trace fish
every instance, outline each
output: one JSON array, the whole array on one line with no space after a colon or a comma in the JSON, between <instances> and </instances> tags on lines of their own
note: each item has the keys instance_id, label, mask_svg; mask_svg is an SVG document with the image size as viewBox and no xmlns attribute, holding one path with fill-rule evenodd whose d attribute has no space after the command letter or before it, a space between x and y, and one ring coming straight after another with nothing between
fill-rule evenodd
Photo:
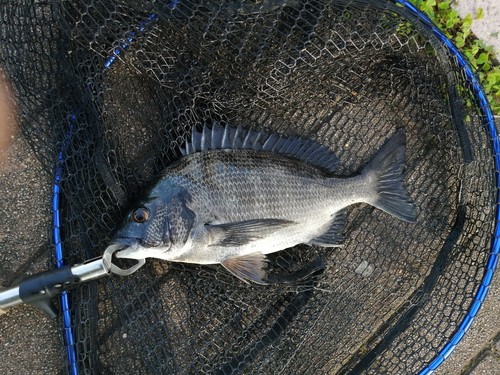
<instances>
[{"instance_id":1,"label":"fish","mask_svg":"<svg viewBox=\"0 0 500 375\"><path fill-rule=\"evenodd\" d=\"M138 204L128 214L124 223L111 242L117 258L136 259L156 258L168 261L205 265L220 264L232 274L247 283L267 284L267 255L301 244L329 247L343 246L348 206L360 203L367 203L403 221L412 223L416 221L416 208L404 184L406 141L404 129L397 130L384 144L369 163L356 174L349 176L338 176L335 172L340 161L329 148L314 141L296 136L287 136L218 124L204 125L201 130L194 128L181 150L182 156L162 171L157 181Z\"/></svg>"}]
</instances>

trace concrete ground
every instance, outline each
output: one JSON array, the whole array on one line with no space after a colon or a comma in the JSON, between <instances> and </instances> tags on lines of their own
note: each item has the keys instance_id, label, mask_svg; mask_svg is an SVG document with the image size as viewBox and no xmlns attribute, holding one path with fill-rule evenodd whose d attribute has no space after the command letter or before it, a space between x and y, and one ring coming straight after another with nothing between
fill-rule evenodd
<instances>
[{"instance_id":1,"label":"concrete ground","mask_svg":"<svg viewBox=\"0 0 500 375\"><path fill-rule=\"evenodd\" d=\"M46 187L40 185L40 174L45 174L41 166L26 143L21 137L17 137L9 154L7 169L0 171L0 233L0 285L5 286L17 269L25 264L29 264L29 268L22 268L28 272L36 272L44 269L47 258L47 247L50 213L45 204L33 208L33 202L47 202L51 194ZM64 367L64 359L57 320L50 320L42 313L28 306L22 306L0 317L0 375L19 374L58 374ZM452 354L435 373L442 375L482 375L500 375L500 276L498 271L493 280L488 297L470 330ZM474 21L472 28L475 33L489 44L494 45L500 56L500 0L463 0L454 4L461 14L473 13L481 6L485 11L485 16L482 20ZM9 212L24 213L15 217L23 217L20 221L13 223L9 220ZM41 250L38 262L33 262L30 258L40 246ZM35 244L31 242L33 232L41 233L39 241ZM500 124L500 117L496 122Z\"/></svg>"},{"instance_id":2,"label":"concrete ground","mask_svg":"<svg viewBox=\"0 0 500 375\"><path fill-rule=\"evenodd\" d=\"M477 13L478 8L482 8L484 12L484 17L473 21L472 28L475 35L480 39L486 42L486 44L493 46L497 53L497 58L500 52L500 2L497 0L460 0L454 2L452 5L463 18L466 14L470 14L474 17Z\"/></svg>"}]
</instances>

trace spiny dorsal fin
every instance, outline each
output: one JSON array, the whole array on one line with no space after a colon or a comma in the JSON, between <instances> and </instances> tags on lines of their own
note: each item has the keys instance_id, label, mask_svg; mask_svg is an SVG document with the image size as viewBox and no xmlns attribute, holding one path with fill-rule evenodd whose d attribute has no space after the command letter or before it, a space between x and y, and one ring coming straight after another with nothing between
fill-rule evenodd
<instances>
[{"instance_id":1,"label":"spiny dorsal fin","mask_svg":"<svg viewBox=\"0 0 500 375\"><path fill-rule=\"evenodd\" d=\"M210 129L205 125L201 132L193 128L190 139L186 140L185 146L181 151L184 156L203 151L222 149L249 149L257 151L265 151L278 153L296 157L311 164L322 167L331 172L334 171L338 163L338 159L333 152L326 147L312 140L307 140L296 136L288 137L273 133L267 133L244 129L240 127L235 128L228 125L222 126L215 122Z\"/></svg>"}]
</instances>

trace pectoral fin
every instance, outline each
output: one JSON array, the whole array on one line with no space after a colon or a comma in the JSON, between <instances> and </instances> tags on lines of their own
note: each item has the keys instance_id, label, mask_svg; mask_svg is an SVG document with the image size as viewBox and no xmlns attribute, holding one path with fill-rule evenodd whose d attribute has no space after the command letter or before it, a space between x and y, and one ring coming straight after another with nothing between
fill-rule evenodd
<instances>
[{"instance_id":1,"label":"pectoral fin","mask_svg":"<svg viewBox=\"0 0 500 375\"><path fill-rule=\"evenodd\" d=\"M292 221L277 219L257 219L245 221L237 222L216 225L206 224L205 229L209 234L212 239L211 246L236 247L242 246L251 242L262 238L282 228L296 223Z\"/></svg>"},{"instance_id":2,"label":"pectoral fin","mask_svg":"<svg viewBox=\"0 0 500 375\"><path fill-rule=\"evenodd\" d=\"M254 253L246 255L228 258L220 263L231 273L243 281L249 284L249 280L258 284L267 285L267 281L263 281L267 278L267 271L265 270L266 262L266 258L264 254L260 253Z\"/></svg>"}]
</instances>

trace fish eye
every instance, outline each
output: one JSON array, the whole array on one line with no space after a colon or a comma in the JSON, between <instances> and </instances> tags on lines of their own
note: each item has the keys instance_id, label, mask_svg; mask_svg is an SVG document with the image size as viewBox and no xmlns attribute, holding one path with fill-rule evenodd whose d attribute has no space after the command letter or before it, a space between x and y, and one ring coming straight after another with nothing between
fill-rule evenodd
<instances>
[{"instance_id":1,"label":"fish eye","mask_svg":"<svg viewBox=\"0 0 500 375\"><path fill-rule=\"evenodd\" d=\"M141 207L132 212L132 217L133 221L138 223L142 223L146 222L149 218L149 211L145 208Z\"/></svg>"}]
</instances>

